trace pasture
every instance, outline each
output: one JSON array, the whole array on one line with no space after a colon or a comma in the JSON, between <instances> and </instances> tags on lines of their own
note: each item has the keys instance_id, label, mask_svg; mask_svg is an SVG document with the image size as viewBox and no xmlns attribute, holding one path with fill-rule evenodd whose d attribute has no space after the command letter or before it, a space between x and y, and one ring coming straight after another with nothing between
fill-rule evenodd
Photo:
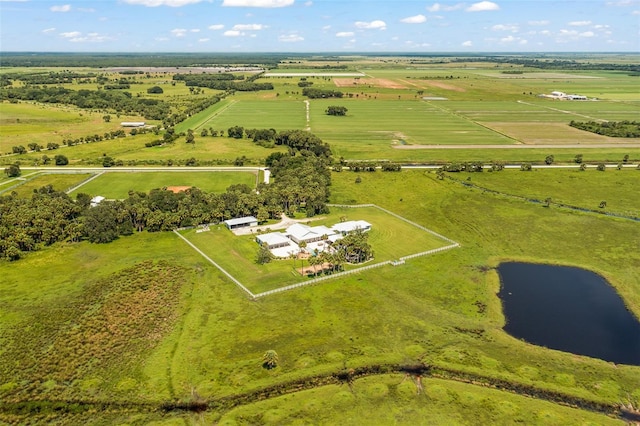
<instances>
[{"instance_id":1,"label":"pasture","mask_svg":"<svg viewBox=\"0 0 640 426\"><path fill-rule=\"evenodd\" d=\"M332 200L337 203L375 203L460 242L463 247L432 256L416 258L399 267L383 267L253 301L173 233L138 233L106 245L85 243L61 244L30 254L18 262L0 264L0 272L7 283L0 294L0 332L5 350L0 355L0 366L15 365L14 353L21 353L21 369L0 368L0 390L2 399L51 398L159 402L170 400L188 401L194 389L205 400L240 394L318 374L386 362L409 363L423 362L614 404L625 398L640 398L640 368L622 366L529 345L503 333L504 320L496 293L500 287L493 267L501 260L513 259L581 266L601 273L615 286L633 313L640 314L640 260L637 248L640 230L635 222L538 206L516 200L497 197L450 182L437 180L434 173L408 169L399 173L363 173L361 184L354 183L355 173L333 173ZM99 328L101 315L111 314L116 293L110 287L141 291L127 302L126 312L144 312L149 319L161 314L168 321L154 333L140 336L136 328L116 328L102 335ZM229 230L187 236L222 263L230 248L240 253L244 245L258 247L247 238L228 242ZM140 298L161 288L144 286L135 276L147 277L150 282L165 282L161 270L170 271L171 282L180 282L169 316L163 309L162 298ZM261 355L269 348L280 354L280 366L272 371L261 368ZM56 351L59 343L42 352L45 336L55 342L68 341L75 352ZM363 389L382 389L392 383L381 377L371 377ZM612 184L610 199L629 197L627 188ZM425 381L425 392L437 401L442 391ZM114 349L109 342L118 342L118 365L105 354ZM493 423L502 417L494 410L479 408ZM34 358L42 365L61 365L71 369L38 370ZM451 413L467 406L457 398L451 398ZM549 416L560 416L561 407L548 405ZM143 352L136 345L140 338L149 343ZM93 291L95 286L106 286L102 297ZM159 270L148 263L152 259L165 265ZM82 353L98 354L91 363ZM396 240L412 248L398 232ZM73 370L73 380L59 374ZM29 327L25 324L46 324L46 328ZM82 300L84 304L69 304L68 299ZM154 419L154 414L139 413L143 418ZM289 272L292 267L289 260L282 263ZM348 211L350 219L362 213ZM143 332L155 323L145 322ZM407 395L409 405L418 402ZM215 410L206 416L224 414ZM316 401L325 401L319 392Z\"/></svg>"},{"instance_id":2,"label":"pasture","mask_svg":"<svg viewBox=\"0 0 640 426\"><path fill-rule=\"evenodd\" d=\"M195 172L121 172L109 171L74 190L71 194L84 193L103 196L109 199L125 199L130 191L148 192L153 189L162 188L170 186L181 186L196 187L204 191L220 193L233 184L245 184L252 188L256 187L257 174L255 170L233 172L229 171Z\"/></svg>"},{"instance_id":3,"label":"pasture","mask_svg":"<svg viewBox=\"0 0 640 426\"><path fill-rule=\"evenodd\" d=\"M348 205L373 203L459 242L460 248L412 259L397 267L383 266L252 301L223 274L172 232L139 232L108 244L58 243L13 262L0 262L0 423L216 423L223 424L344 423L462 423L470 419L483 424L621 424L616 419L494 389L424 376L420 393L413 376L375 374L338 385L323 386L322 377L380 365L427 365L545 392L554 392L603 404L640 403L640 367L619 365L532 345L505 334L496 265L509 260L577 266L599 273L611 283L632 313L640 318L640 228L636 221L542 205L492 193L448 179L439 180L433 171L405 168L400 172L332 173L331 203ZM467 161L544 162L545 155L570 164L576 154L583 154L585 163L620 162L627 153L632 163L640 162L640 147L601 146L611 140L569 129L570 119L634 119L640 110L636 78L615 72L536 71L521 78L500 72L508 67L489 63L395 63L393 58L348 62L367 75L344 89L353 96L332 100L310 100L310 123L297 77L268 77L257 81L274 81L274 92L238 93L187 120L180 131L210 127L221 130L234 125L281 130L307 127L332 146L336 158L448 163ZM450 174L456 180L522 197L546 199L592 210L605 199L607 212L626 214L640 211L637 190L640 172L634 170L539 170ZM201 137L196 129L196 143L143 148L157 136L145 135L58 149L75 164L98 164L104 155L137 164L184 160L228 164L244 154L254 165L281 148L265 149L246 139ZM101 113L26 103L1 105L0 151L6 153L15 144L58 142L65 134L78 136L117 129L124 116L105 124ZM260 266L253 262L258 249L253 236L236 237L221 226L212 226L210 232L180 231L184 236L255 292L306 281L292 270L301 263L288 258ZM377 262L449 244L379 210L331 207L331 212L309 223L333 225L343 216L373 223L370 239ZM77 190L121 198L131 189L145 191L154 187L195 184L205 190L220 191L231 183L256 184L254 173L117 173L110 171ZM25 195L41 184L71 185L88 175L35 175L23 169ZM596 102L560 102L538 99L535 95L555 89L601 98ZM1 156L0 163L31 165L49 151ZM178 105L191 95L183 83L168 84L164 95ZM273 369L262 368L262 357L266 350L277 350L280 365ZM210 404L207 412L190 414L172 406L197 402ZM140 76L136 92L168 78L164 75ZM327 105L347 105L346 118L323 115ZM334 77L313 77L314 87L336 90ZM419 148L431 144L467 146L463 149ZM15 182L2 176L0 192ZM422 96L446 97L447 101L423 101ZM545 148L507 148L545 143ZM264 389L275 389L281 396L263 395Z\"/></svg>"}]
</instances>

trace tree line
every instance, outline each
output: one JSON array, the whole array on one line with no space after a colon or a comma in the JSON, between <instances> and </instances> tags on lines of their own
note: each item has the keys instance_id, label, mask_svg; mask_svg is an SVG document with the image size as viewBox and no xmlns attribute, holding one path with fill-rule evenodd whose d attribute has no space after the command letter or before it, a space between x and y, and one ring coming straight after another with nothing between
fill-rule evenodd
<instances>
[{"instance_id":1,"label":"tree line","mask_svg":"<svg viewBox=\"0 0 640 426\"><path fill-rule=\"evenodd\" d=\"M260 183L255 191L247 185L231 185L223 194L209 193L194 187L184 192L174 193L165 189L154 189L147 193L131 191L125 200L104 201L91 207L91 194L79 193L74 200L66 194L47 186L35 191L31 198L21 198L15 193L0 197L0 258L17 260L25 253L62 241L78 241L85 240L96 243L106 243L135 232L151 232L168 231L178 228L218 222L236 217L254 215L260 222L279 218L283 213L304 212L308 217L328 212L329 189L331 184L329 167L331 158L303 148L293 148L287 153L274 153L267 160L273 179L271 184Z\"/></svg>"},{"instance_id":2,"label":"tree line","mask_svg":"<svg viewBox=\"0 0 640 426\"><path fill-rule=\"evenodd\" d=\"M593 121L583 122L577 122L572 120L569 126L582 130L588 131L594 133L611 137L632 138L640 138L640 121L631 121L627 120L616 122L612 121L600 122Z\"/></svg>"}]
</instances>

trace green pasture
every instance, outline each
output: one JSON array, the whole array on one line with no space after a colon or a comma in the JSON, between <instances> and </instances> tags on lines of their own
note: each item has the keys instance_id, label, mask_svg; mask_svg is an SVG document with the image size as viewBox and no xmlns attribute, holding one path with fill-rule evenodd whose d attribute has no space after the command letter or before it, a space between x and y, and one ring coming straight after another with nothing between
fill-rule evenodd
<instances>
[{"instance_id":1,"label":"green pasture","mask_svg":"<svg viewBox=\"0 0 640 426\"><path fill-rule=\"evenodd\" d=\"M162 188L169 186L183 186L196 187L204 191L220 193L233 184L244 184L254 188L256 184L256 172L249 170L245 172L214 171L210 172L142 172L138 173L132 172L107 172L76 189L72 194L85 193L104 196L108 199L122 199L127 198L129 191L135 191L148 192L153 189Z\"/></svg>"},{"instance_id":2,"label":"green pasture","mask_svg":"<svg viewBox=\"0 0 640 426\"><path fill-rule=\"evenodd\" d=\"M102 119L106 113L83 110L70 106L37 104L28 102L21 102L16 104L0 103L0 152L4 154L12 152L12 147L21 145L28 149L28 144L34 142L46 147L49 142L58 143L62 148L64 139L75 139L95 134L102 135L107 132L121 129L120 121L145 121L143 117L131 116L118 116L111 114L111 120L108 124ZM45 149L39 153L34 153L39 159L44 153L52 157L58 152L50 152ZM129 134L129 129L124 130Z\"/></svg>"},{"instance_id":3,"label":"green pasture","mask_svg":"<svg viewBox=\"0 0 640 426\"><path fill-rule=\"evenodd\" d=\"M550 208L469 189L421 170L404 170L398 173L362 173L362 183L355 183L355 172L333 173L332 201L338 203L375 203L460 242L462 247L432 256L418 257L398 267L382 267L253 301L173 233L137 233L106 245L61 243L30 254L18 262L0 262L0 337L3 343L0 366L15 365L17 350L21 360L36 359L44 366L60 359L61 355L35 346L47 335L56 345L66 336L80 336L100 319L99 312L69 302L83 299L98 307L99 296L91 293L97 284L126 285L126 277L144 274L147 260L168 262L168 271L186 270L168 325L150 335L146 352L126 352L138 344L137 330L116 329L118 335L71 341L78 352L69 353L65 365L78 365L72 381L59 381L53 373L0 367L0 397L4 400L41 399L144 402L189 401L195 393L205 400L244 393L310 376L378 363L433 364L609 403L640 399L640 367L623 366L527 344L504 333L497 273L491 268L506 259L553 263L585 267L606 277L636 315L640 315L640 255L637 249L640 232L636 222ZM424 390L429 399L424 409L449 406L448 413L460 412L462 423L469 409L494 423L518 419L563 424L565 408L552 404L532 415L512 407L476 407L475 399L512 401L512 396L474 387L466 391L449 382L441 390L425 379ZM244 244L258 248L248 237L223 247L213 247L231 237L229 230L218 241L215 226L210 233L185 234L218 262L234 250L240 254ZM403 378L356 380L354 389L396 407L395 397L416 391L404 382L393 392L390 384ZM302 395L281 406L285 416L307 416L306 410L314 410L309 399ZM115 338L124 349L117 366L99 361ZM274 370L261 368L261 355L270 348L279 352L280 365ZM632 197L627 186L612 185L610 199ZM333 397L320 389L313 403L333 405ZM255 413L261 406L249 406L224 414L233 420L240 413ZM152 319L159 305L144 305L137 310ZM81 363L88 349L97 355L93 362ZM158 271L148 276L151 283L164 280ZM138 421L157 418L139 411ZM47 316L47 329L34 328ZM337 406L335 415L350 412ZM408 411L399 419L414 419ZM422 399L413 400L406 395L408 405ZM360 213L349 210L350 219Z\"/></svg>"},{"instance_id":4,"label":"green pasture","mask_svg":"<svg viewBox=\"0 0 640 426\"><path fill-rule=\"evenodd\" d=\"M493 173L461 174L449 174L453 179L504 193L543 201L550 198L553 203L560 203L590 209L636 217L640 217L640 203L634 194L640 186L640 171L633 169L624 169L620 170L608 169L604 172L591 169L585 171L575 170L563 170L535 169L531 172L523 172L511 169ZM602 201L606 201L607 205L604 209L598 207Z\"/></svg>"},{"instance_id":5,"label":"green pasture","mask_svg":"<svg viewBox=\"0 0 640 426\"><path fill-rule=\"evenodd\" d=\"M217 226L206 232L196 233L196 230L181 231L184 236L255 294L308 280L294 270L309 265L305 260L277 259L266 265L259 265L254 262L259 247L255 240L256 234L236 236L223 226ZM449 243L387 213L373 207L357 208L331 207L331 213L322 217L308 222L310 226L325 225L329 227L339 222L342 217L348 220L365 220L372 224L372 229L368 233L375 258L367 263L377 263L397 259L401 257L445 246ZM344 265L346 270L354 269L365 265Z\"/></svg>"},{"instance_id":6,"label":"green pasture","mask_svg":"<svg viewBox=\"0 0 640 426\"><path fill-rule=\"evenodd\" d=\"M23 173L24 179L5 186L0 186L0 195L7 195L11 192L16 192L21 197L30 197L34 191L39 189L44 186L51 185L56 191L65 191L78 184L92 175L88 174L47 174ZM20 186L13 187L15 184Z\"/></svg>"},{"instance_id":7,"label":"green pasture","mask_svg":"<svg viewBox=\"0 0 640 426\"><path fill-rule=\"evenodd\" d=\"M306 109L304 101L272 100L264 100L254 99L243 99L232 103L230 102L226 108L203 123L201 127L227 130L230 127L238 125L246 129L259 128L257 129L269 128L273 128L279 131L294 129L304 129L306 121Z\"/></svg>"}]
</instances>

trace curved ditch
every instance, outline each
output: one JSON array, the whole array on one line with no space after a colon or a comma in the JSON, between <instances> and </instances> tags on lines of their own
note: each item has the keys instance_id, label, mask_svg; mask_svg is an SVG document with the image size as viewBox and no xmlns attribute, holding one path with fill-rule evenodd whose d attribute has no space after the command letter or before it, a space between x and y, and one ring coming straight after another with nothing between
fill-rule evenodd
<instances>
[{"instance_id":1,"label":"curved ditch","mask_svg":"<svg viewBox=\"0 0 640 426\"><path fill-rule=\"evenodd\" d=\"M516 199L530 203L545 206L553 206L570 210L601 215L611 217L630 220L640 222L640 217L632 215L627 215L618 213L608 212L571 205L552 201L541 200L524 196L507 193L495 190L471 183L472 182L462 181L450 176L444 176L448 179L465 187L475 189L488 193Z\"/></svg>"},{"instance_id":2,"label":"curved ditch","mask_svg":"<svg viewBox=\"0 0 640 426\"><path fill-rule=\"evenodd\" d=\"M409 365L403 364L376 364L307 377L232 396L209 399L198 399L190 401L168 401L159 403L76 400L36 400L9 402L0 402L0 412L10 415L21 416L32 414L77 414L94 411L126 411L176 413L185 412L200 413L208 411L226 411L239 406L254 403L284 395L328 385L343 384L352 385L355 380L372 376L397 373L424 378L433 378L456 381L477 386L487 387L520 395L619 418L626 421L640 421L640 411L628 406L600 402L532 386L445 367L420 364Z\"/></svg>"}]
</instances>

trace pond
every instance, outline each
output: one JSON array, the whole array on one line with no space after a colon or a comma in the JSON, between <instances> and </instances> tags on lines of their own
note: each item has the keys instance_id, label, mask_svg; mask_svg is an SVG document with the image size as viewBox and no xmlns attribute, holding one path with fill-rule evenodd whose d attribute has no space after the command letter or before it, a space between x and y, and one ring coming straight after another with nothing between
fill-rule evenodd
<instances>
[{"instance_id":1,"label":"pond","mask_svg":"<svg viewBox=\"0 0 640 426\"><path fill-rule=\"evenodd\" d=\"M581 268L516 262L507 262L499 264L498 271L501 282L500 292L506 323L504 330L509 334L533 344L571 353L597 358L619 364L640 365L640 322L625 306L623 301L610 284L603 277Z\"/></svg>"}]
</instances>

